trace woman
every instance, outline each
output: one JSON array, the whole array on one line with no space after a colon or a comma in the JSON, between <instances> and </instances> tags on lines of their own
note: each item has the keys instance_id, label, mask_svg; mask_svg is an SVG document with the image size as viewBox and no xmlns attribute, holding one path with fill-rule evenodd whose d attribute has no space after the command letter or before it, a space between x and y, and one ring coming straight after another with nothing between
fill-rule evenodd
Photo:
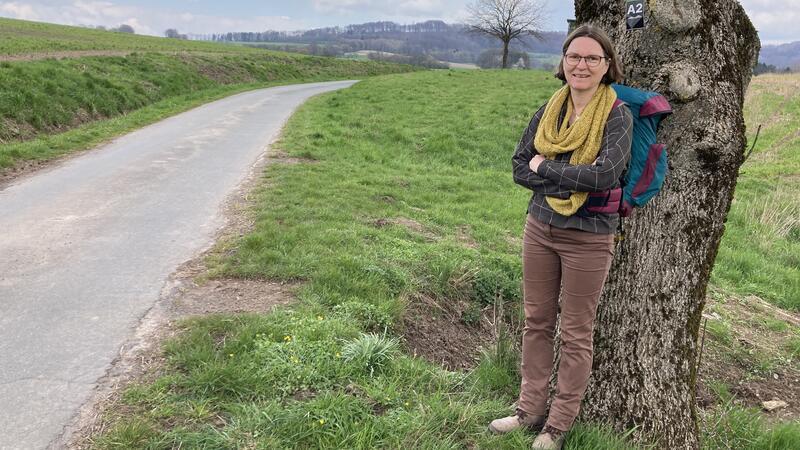
<instances>
[{"instance_id":1,"label":"woman","mask_svg":"<svg viewBox=\"0 0 800 450\"><path fill-rule=\"evenodd\" d=\"M532 446L538 449L560 449L566 432L570 429L578 413L591 370L593 325L597 305L612 259L615 233L619 218L617 214L593 212L587 204L588 193L617 189L630 156L632 133L632 117L627 107L616 100L616 95L610 83L622 81L622 68L611 41L605 33L595 26L585 25L576 29L565 41L557 76L566 83L533 117L512 157L514 182L532 190L523 240L523 285L525 320L522 349L521 390L516 415L492 421L489 427L493 432L504 433L520 427L528 427L540 432ZM561 350L556 392L549 411L545 417L549 381L553 363L553 341L560 296Z\"/></svg>"}]
</instances>

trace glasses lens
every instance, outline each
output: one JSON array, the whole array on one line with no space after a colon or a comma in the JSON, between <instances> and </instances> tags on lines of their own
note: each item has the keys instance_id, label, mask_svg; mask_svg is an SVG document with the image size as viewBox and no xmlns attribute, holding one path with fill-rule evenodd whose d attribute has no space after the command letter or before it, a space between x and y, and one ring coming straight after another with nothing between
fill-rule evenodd
<instances>
[{"instance_id":1,"label":"glasses lens","mask_svg":"<svg viewBox=\"0 0 800 450\"><path fill-rule=\"evenodd\" d=\"M587 65L591 66L592 67L596 67L600 63L602 58L598 56L594 55L592 55L585 57L585 58Z\"/></svg>"},{"instance_id":2,"label":"glasses lens","mask_svg":"<svg viewBox=\"0 0 800 450\"><path fill-rule=\"evenodd\" d=\"M581 58L579 55L573 54L567 54L566 56L566 60L568 64L572 66L576 65L580 63Z\"/></svg>"}]
</instances>

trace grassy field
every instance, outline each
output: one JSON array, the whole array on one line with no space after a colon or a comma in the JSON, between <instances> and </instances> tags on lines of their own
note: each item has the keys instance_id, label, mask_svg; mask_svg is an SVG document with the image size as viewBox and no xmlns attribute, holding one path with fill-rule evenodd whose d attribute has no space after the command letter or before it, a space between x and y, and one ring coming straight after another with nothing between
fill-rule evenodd
<instances>
[{"instance_id":1,"label":"grassy field","mask_svg":"<svg viewBox=\"0 0 800 450\"><path fill-rule=\"evenodd\" d=\"M0 173L29 161L45 160L79 149L87 148L111 137L197 105L235 92L281 84L367 77L381 74L412 71L412 67L376 62L357 62L247 48L240 46L183 41L28 22L0 19L0 47L11 53L36 50L34 43L48 49L82 49L84 44L94 49L131 51L122 56L94 56L26 61L0 61ZM162 53L176 50L180 53Z\"/></svg>"},{"instance_id":2,"label":"grassy field","mask_svg":"<svg viewBox=\"0 0 800 450\"><path fill-rule=\"evenodd\" d=\"M559 84L548 72L437 71L372 78L349 89L312 99L293 116L278 147L302 163L270 165L254 204L255 230L237 241L222 243L218 257L210 261L215 275L300 282L297 304L268 315L216 316L184 322L184 332L165 346L166 366L155 382L133 385L106 415L110 428L92 441L96 448L170 448L178 444L194 448L525 448L533 438L523 431L495 437L486 432L487 421L510 411L518 385L518 357L508 333L498 326L499 343L484 350L475 369L456 373L413 357L398 339L404 333L403 313L424 303L445 310L460 302L491 309L499 292L510 317L518 316L520 264L519 241L528 193L512 184L508 162L519 135L534 111ZM704 448L791 449L800 443L800 424L766 424L759 413L736 402L722 383L717 383L713 394L720 405L704 413ZM612 449L641 448L592 424L579 424L568 434L567 449ZM758 288L781 293L771 280L754 279ZM788 325L770 315L771 327L792 333ZM725 337L711 329L708 346ZM743 245L747 242L726 238L726 245ZM475 323L472 313L461 316L462 322ZM739 222L729 221L730 233Z\"/></svg>"},{"instance_id":3,"label":"grassy field","mask_svg":"<svg viewBox=\"0 0 800 450\"><path fill-rule=\"evenodd\" d=\"M749 139L753 140L758 126L762 127L754 152L741 168L734 200L712 276L712 283L743 296L756 295L786 309L800 312L800 132L800 76L795 74L781 75L768 74L754 77L747 94L745 113Z\"/></svg>"},{"instance_id":4,"label":"grassy field","mask_svg":"<svg viewBox=\"0 0 800 450\"><path fill-rule=\"evenodd\" d=\"M208 42L181 40L114 32L44 23L0 18L0 55L21 55L35 53L45 53L69 51L109 50L156 52L157 51L172 52L190 51L195 52L259 54L260 50L242 46L225 45Z\"/></svg>"}]
</instances>

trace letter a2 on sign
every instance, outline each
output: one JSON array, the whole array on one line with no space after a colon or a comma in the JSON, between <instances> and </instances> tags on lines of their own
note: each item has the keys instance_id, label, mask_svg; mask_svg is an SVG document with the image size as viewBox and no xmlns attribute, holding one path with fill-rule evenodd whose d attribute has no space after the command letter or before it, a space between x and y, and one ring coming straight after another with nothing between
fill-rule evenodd
<instances>
[{"instance_id":1,"label":"letter a2 on sign","mask_svg":"<svg viewBox=\"0 0 800 450\"><path fill-rule=\"evenodd\" d=\"M644 27L645 0L626 0L626 24L628 30L642 28Z\"/></svg>"}]
</instances>

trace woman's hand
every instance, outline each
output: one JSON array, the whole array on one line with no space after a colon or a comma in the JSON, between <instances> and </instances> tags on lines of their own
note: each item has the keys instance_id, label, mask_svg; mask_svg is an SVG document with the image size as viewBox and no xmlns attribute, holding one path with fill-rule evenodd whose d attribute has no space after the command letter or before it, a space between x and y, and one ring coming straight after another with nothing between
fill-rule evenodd
<instances>
[{"instance_id":1,"label":"woman's hand","mask_svg":"<svg viewBox=\"0 0 800 450\"><path fill-rule=\"evenodd\" d=\"M529 163L529 167L534 173L538 173L537 169L538 169L539 165L546 159L540 154L537 154L531 159Z\"/></svg>"}]
</instances>

